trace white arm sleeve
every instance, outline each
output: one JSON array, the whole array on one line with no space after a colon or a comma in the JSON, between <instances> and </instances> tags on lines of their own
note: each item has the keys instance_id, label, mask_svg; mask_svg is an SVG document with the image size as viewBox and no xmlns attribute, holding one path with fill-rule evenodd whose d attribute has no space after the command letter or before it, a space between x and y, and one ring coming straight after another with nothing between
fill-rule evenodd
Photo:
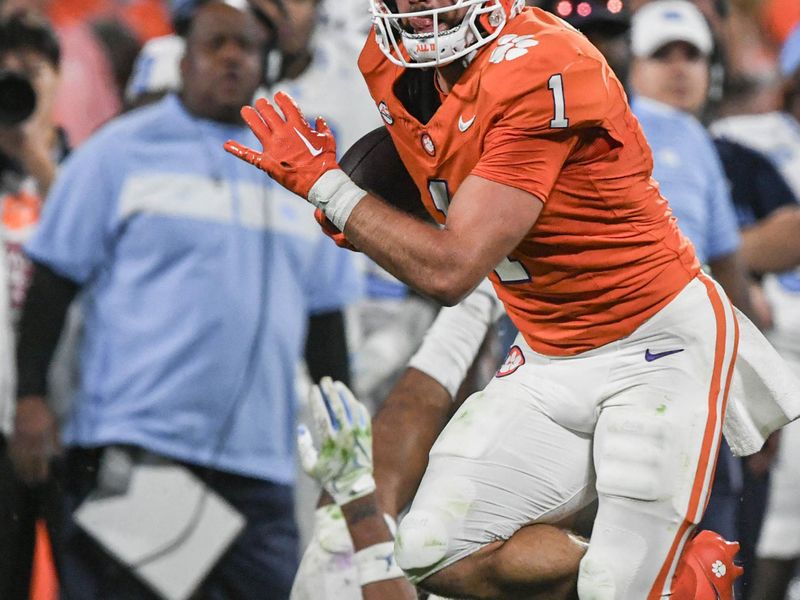
<instances>
[{"instance_id":1,"label":"white arm sleeve","mask_svg":"<svg viewBox=\"0 0 800 600\"><path fill-rule=\"evenodd\" d=\"M410 360L408 366L420 370L437 381L454 396L476 356L490 326L504 314L504 308L489 280L485 279L474 291L456 306L443 308L427 333L420 348Z\"/></svg>"}]
</instances>

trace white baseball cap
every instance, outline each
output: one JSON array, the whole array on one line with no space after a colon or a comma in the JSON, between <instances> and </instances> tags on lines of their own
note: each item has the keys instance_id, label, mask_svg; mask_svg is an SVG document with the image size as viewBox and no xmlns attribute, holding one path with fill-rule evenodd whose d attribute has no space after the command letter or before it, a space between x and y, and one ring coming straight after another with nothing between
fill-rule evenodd
<instances>
[{"instance_id":1,"label":"white baseball cap","mask_svg":"<svg viewBox=\"0 0 800 600\"><path fill-rule=\"evenodd\" d=\"M661 48L670 43L680 41L693 45L704 55L708 55L712 52L714 43L711 31L707 22L699 9L692 3L686 0L656 0L645 5L633 15L631 27L631 41L633 54L638 57L650 57Z\"/></svg>"},{"instance_id":2,"label":"white baseball cap","mask_svg":"<svg viewBox=\"0 0 800 600\"><path fill-rule=\"evenodd\" d=\"M185 39L175 34L170 34L163 36L152 38L145 43L136 59L125 93L126 102L135 103L144 95L178 91L181 87L180 63L185 51Z\"/></svg>"}]
</instances>

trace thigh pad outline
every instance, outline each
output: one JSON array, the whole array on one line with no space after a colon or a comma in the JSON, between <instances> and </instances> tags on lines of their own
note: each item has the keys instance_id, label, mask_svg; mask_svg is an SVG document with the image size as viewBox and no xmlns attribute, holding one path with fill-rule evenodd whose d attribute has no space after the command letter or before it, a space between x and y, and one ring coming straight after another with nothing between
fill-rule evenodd
<instances>
[{"instance_id":1,"label":"thigh pad outline","mask_svg":"<svg viewBox=\"0 0 800 600\"><path fill-rule=\"evenodd\" d=\"M597 475L597 490L599 494L648 501L657 501L672 495L671 483L672 447L671 441L672 423L656 411L625 410L617 414L605 414L602 430L595 440L595 464Z\"/></svg>"}]
</instances>

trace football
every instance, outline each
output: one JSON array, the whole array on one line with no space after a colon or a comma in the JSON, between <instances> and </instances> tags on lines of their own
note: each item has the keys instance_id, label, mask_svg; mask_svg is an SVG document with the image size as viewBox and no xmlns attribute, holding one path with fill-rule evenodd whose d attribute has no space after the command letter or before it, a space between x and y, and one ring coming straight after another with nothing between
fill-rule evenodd
<instances>
[{"instance_id":1,"label":"football","mask_svg":"<svg viewBox=\"0 0 800 600\"><path fill-rule=\"evenodd\" d=\"M422 203L418 189L401 160L386 128L382 126L363 136L348 149L340 161L340 166L359 187L381 198L398 209L412 214L422 219L430 221L430 217Z\"/></svg>"}]
</instances>

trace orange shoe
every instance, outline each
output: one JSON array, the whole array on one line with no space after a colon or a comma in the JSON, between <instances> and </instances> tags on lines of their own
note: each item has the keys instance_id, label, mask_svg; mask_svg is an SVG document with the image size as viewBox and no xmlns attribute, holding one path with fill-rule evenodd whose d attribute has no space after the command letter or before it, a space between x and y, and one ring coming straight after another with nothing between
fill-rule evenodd
<instances>
[{"instance_id":1,"label":"orange shoe","mask_svg":"<svg viewBox=\"0 0 800 600\"><path fill-rule=\"evenodd\" d=\"M733 584L735 580L743 574L743 568L734 563L734 558L740 547L739 542L729 542L713 531L705 530L695 536L686 546L673 582L673 600L734 600Z\"/></svg>"}]
</instances>

